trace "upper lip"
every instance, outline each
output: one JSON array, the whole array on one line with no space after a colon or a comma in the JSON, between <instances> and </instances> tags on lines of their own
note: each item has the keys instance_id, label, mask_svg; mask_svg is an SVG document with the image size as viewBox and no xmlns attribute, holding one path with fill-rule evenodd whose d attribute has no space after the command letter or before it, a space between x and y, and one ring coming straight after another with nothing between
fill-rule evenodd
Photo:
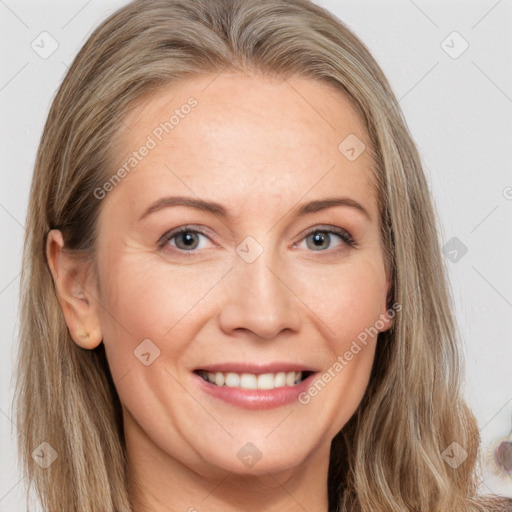
<instances>
[{"instance_id":1,"label":"upper lip","mask_svg":"<svg viewBox=\"0 0 512 512\"><path fill-rule=\"evenodd\" d=\"M303 371L314 372L318 371L311 367L300 363L288 362L279 362L263 363L259 364L246 362L226 362L224 363L209 364L196 368L195 372L201 370L213 373L217 372L226 373L244 373L259 374L298 371L297 372Z\"/></svg>"}]
</instances>

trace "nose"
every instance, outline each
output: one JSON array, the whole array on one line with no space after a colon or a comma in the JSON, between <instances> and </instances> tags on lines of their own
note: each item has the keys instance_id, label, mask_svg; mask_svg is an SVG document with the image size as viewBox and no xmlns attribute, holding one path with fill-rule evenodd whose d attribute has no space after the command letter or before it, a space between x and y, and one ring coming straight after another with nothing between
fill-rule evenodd
<instances>
[{"instance_id":1,"label":"nose","mask_svg":"<svg viewBox=\"0 0 512 512\"><path fill-rule=\"evenodd\" d=\"M270 340L275 338L283 330L298 331L302 320L299 309L300 300L294 295L290 282L290 277L293 273L293 269L284 269L283 265L279 265L278 255L267 249L256 260L249 263L237 255L234 262L234 267L228 275L226 298L219 316L220 326L224 332L231 335L236 331L245 331L258 338Z\"/></svg>"}]
</instances>

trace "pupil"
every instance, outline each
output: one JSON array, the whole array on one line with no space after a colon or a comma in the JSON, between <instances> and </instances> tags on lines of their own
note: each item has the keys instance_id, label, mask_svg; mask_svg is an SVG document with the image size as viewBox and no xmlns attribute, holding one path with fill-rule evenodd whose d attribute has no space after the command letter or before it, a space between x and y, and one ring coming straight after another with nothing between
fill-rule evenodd
<instances>
[{"instance_id":1,"label":"pupil","mask_svg":"<svg viewBox=\"0 0 512 512\"><path fill-rule=\"evenodd\" d=\"M193 235L190 233L192 232L183 232L181 237L187 247L189 247L194 244L194 242Z\"/></svg>"},{"instance_id":2,"label":"pupil","mask_svg":"<svg viewBox=\"0 0 512 512\"><path fill-rule=\"evenodd\" d=\"M325 233L319 232L313 236L314 243L316 247L320 247L322 244L323 241L325 245L326 238L327 240L327 236ZM320 244L319 246L317 243L318 241Z\"/></svg>"}]
</instances>

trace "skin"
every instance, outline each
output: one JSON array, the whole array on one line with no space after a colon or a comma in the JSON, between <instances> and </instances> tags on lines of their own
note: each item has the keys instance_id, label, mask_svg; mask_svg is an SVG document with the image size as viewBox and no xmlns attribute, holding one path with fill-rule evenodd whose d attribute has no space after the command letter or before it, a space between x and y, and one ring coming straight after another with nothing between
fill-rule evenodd
<instances>
[{"instance_id":1,"label":"skin","mask_svg":"<svg viewBox=\"0 0 512 512\"><path fill-rule=\"evenodd\" d=\"M350 162L337 147L350 134L355 134L369 148L370 142L362 121L346 97L330 85L307 79L286 80L224 73L217 77L203 76L167 87L141 101L126 117L112 150L111 168L114 173L168 115L194 95L198 103L102 201L97 246L97 275L83 262L62 251L61 233L52 230L47 241L47 256L70 333L79 346L91 349L103 341L123 410L131 494L136 511L327 511L327 475L331 440L354 413L368 385L377 339L373 338L307 405L295 402L266 410L246 410L200 392L191 371L206 364L230 361L294 361L327 372L363 330L381 320L381 332L392 326L385 303L390 284L385 268L380 237L377 197L370 183L370 158L367 150ZM138 220L155 200L173 194L216 201L230 211L227 218L182 206L167 207ZM370 219L355 207L337 206L295 218L293 213L303 203L332 196L348 197L365 207ZM189 251L179 235L160 248L157 240L172 229L191 224L208 229L208 235L197 234ZM326 225L346 229L358 245L353 248L335 233L316 245L309 228ZM235 250L250 235L264 250L252 263L247 263ZM147 367L133 353L145 338L159 348L161 354ZM263 455L253 467L246 467L236 455L247 442L252 442Z\"/></svg>"}]
</instances>

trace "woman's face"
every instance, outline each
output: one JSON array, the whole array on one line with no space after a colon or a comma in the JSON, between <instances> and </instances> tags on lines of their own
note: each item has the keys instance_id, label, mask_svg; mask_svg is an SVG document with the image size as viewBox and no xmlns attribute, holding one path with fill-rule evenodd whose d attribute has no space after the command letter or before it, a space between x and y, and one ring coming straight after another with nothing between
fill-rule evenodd
<instances>
[{"instance_id":1,"label":"woman's face","mask_svg":"<svg viewBox=\"0 0 512 512\"><path fill-rule=\"evenodd\" d=\"M112 152L112 175L126 164L125 169L103 188L97 250L99 323L111 371L123 408L129 457L173 461L205 476L220 469L241 474L275 472L315 461L326 471L331 440L354 413L367 387L374 356L376 337L362 334L376 325L381 332L391 326L386 311L387 279L381 247L377 199L370 182L369 139L358 114L344 96L329 85L305 79L283 80L223 74L196 78L146 97L125 119Z\"/></svg>"}]
</instances>

